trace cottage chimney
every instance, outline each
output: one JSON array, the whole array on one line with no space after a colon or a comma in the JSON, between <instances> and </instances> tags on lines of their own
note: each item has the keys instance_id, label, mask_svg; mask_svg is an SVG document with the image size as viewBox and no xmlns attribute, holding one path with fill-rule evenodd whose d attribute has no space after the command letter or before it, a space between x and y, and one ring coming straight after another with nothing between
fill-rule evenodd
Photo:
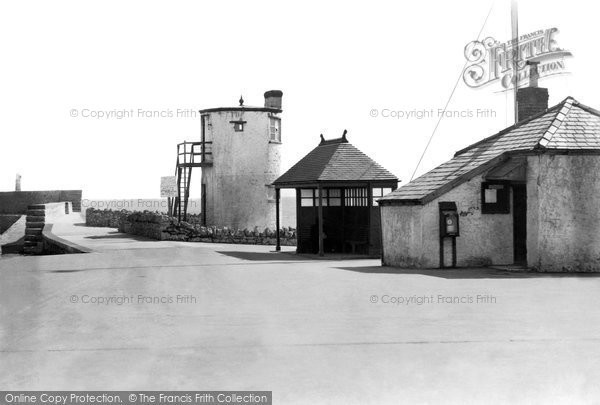
<instances>
[{"instance_id":1,"label":"cottage chimney","mask_svg":"<svg viewBox=\"0 0 600 405\"><path fill-rule=\"evenodd\" d=\"M528 61L526 65L529 65L529 87L517 89L517 121L521 121L541 112L545 111L548 107L548 89L538 87L538 78L539 80L538 66L539 62Z\"/></svg>"},{"instance_id":2,"label":"cottage chimney","mask_svg":"<svg viewBox=\"0 0 600 405\"><path fill-rule=\"evenodd\" d=\"M279 90L271 90L264 93L265 102L264 106L267 108L271 108L280 109L282 108L282 98L283 92Z\"/></svg>"}]
</instances>

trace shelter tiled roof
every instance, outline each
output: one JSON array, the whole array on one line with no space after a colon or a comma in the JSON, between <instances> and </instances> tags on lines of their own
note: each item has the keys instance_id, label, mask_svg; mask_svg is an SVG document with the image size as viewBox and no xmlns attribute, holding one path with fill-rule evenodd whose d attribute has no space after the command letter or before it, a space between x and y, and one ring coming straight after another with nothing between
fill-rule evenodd
<instances>
[{"instance_id":1,"label":"shelter tiled roof","mask_svg":"<svg viewBox=\"0 0 600 405\"><path fill-rule=\"evenodd\" d=\"M540 150L600 150L600 112L578 102L570 96L557 105L541 113L513 125L496 134L457 152L454 158L432 170L384 197L379 201L399 201L423 203L435 197L438 192L447 187L454 187L469 178L469 174L493 164L509 152L523 152Z\"/></svg>"},{"instance_id":2,"label":"shelter tiled roof","mask_svg":"<svg viewBox=\"0 0 600 405\"><path fill-rule=\"evenodd\" d=\"M327 140L322 139L321 143L274 182L274 186L280 186L306 183L329 182L351 182L382 181L395 182L399 179L351 144L347 140L345 136L337 139Z\"/></svg>"}]
</instances>

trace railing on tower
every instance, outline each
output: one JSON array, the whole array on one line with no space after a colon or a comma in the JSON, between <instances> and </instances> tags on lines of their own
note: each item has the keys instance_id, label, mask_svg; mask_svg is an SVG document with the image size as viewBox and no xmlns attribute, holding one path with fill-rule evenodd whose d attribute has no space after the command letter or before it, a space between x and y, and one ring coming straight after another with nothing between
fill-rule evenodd
<instances>
[{"instance_id":1,"label":"railing on tower","mask_svg":"<svg viewBox=\"0 0 600 405\"><path fill-rule=\"evenodd\" d=\"M177 145L178 165L186 165L194 167L200 167L204 165L212 163L212 142L188 142L186 141Z\"/></svg>"},{"instance_id":2,"label":"railing on tower","mask_svg":"<svg viewBox=\"0 0 600 405\"><path fill-rule=\"evenodd\" d=\"M169 198L168 202L170 215L177 217L179 221L187 219L187 212L192 170L193 167L201 167L212 166L212 142L186 142L177 145L177 158L175 174L177 178L177 196L174 198Z\"/></svg>"}]
</instances>

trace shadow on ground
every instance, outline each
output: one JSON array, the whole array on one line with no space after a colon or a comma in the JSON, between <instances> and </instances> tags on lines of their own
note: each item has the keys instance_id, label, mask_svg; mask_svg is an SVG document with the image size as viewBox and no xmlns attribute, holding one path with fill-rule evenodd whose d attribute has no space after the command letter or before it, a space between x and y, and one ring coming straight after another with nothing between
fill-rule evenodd
<instances>
[{"instance_id":1,"label":"shadow on ground","mask_svg":"<svg viewBox=\"0 0 600 405\"><path fill-rule=\"evenodd\" d=\"M79 272L86 271L86 269L73 269L69 270L55 270L47 271L50 273L75 273Z\"/></svg>"},{"instance_id":2,"label":"shadow on ground","mask_svg":"<svg viewBox=\"0 0 600 405\"><path fill-rule=\"evenodd\" d=\"M516 278L563 278L600 277L600 273L553 273L529 271L513 271L501 270L490 268L477 268L473 269L469 268L460 269L409 269L378 266L365 266L361 267L336 267L337 269L362 273L383 274L414 275L421 275L449 279L469 279Z\"/></svg>"},{"instance_id":3,"label":"shadow on ground","mask_svg":"<svg viewBox=\"0 0 600 405\"><path fill-rule=\"evenodd\" d=\"M228 256L243 260L256 261L307 261L311 259L304 257L294 254L296 253L270 251L272 252L256 252L234 251L217 251L217 253Z\"/></svg>"},{"instance_id":4,"label":"shadow on ground","mask_svg":"<svg viewBox=\"0 0 600 405\"><path fill-rule=\"evenodd\" d=\"M100 235L86 236L85 239L130 239L136 241L155 241L157 240L141 236L123 233L117 232L119 231L109 232L109 233L105 235Z\"/></svg>"},{"instance_id":5,"label":"shadow on ground","mask_svg":"<svg viewBox=\"0 0 600 405\"><path fill-rule=\"evenodd\" d=\"M292 251L284 252L277 252L273 250L269 252L257 252L235 251L219 251L218 253L239 259L253 261L312 261L335 260L339 261L348 260L361 260L377 258L364 255L348 254L327 254L323 256L319 256L318 254L298 254Z\"/></svg>"}]
</instances>

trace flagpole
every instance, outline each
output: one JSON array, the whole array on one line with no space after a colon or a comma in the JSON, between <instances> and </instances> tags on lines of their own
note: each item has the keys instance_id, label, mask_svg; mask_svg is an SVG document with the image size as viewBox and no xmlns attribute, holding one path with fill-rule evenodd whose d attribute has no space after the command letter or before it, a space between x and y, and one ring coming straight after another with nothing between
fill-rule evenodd
<instances>
[{"instance_id":1,"label":"flagpole","mask_svg":"<svg viewBox=\"0 0 600 405\"><path fill-rule=\"evenodd\" d=\"M515 124L518 120L518 106L517 95L519 78L518 73L519 46L518 21L518 4L517 0L511 0L511 32L513 41L513 50L512 54L513 70L514 102L514 118Z\"/></svg>"}]
</instances>

